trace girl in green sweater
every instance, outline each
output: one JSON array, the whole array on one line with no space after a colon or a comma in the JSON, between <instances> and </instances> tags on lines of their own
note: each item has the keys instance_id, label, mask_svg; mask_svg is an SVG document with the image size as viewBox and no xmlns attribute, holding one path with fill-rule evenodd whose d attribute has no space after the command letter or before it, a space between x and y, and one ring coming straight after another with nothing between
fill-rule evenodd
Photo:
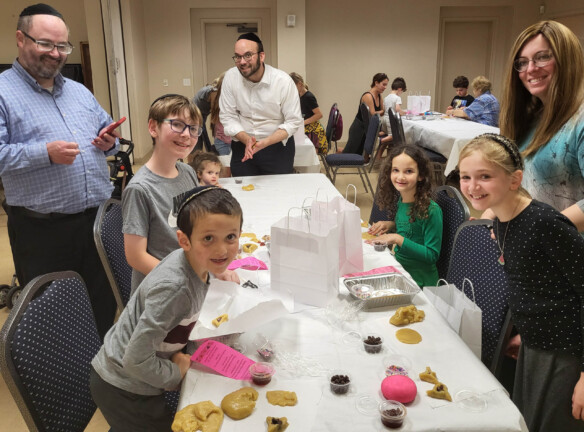
<instances>
[{"instance_id":1,"label":"girl in green sweater","mask_svg":"<svg viewBox=\"0 0 584 432\"><path fill-rule=\"evenodd\" d=\"M436 263L440 253L443 229L441 208L431 198L430 163L422 149L416 146L406 145L392 148L381 170L378 193L376 198L379 208L389 210L397 204L395 221L379 221L371 226L368 233L380 236L368 242L379 241L387 242L391 249L393 245L396 259L420 286L435 286L439 278ZM388 233L395 224L396 233Z\"/></svg>"}]
</instances>

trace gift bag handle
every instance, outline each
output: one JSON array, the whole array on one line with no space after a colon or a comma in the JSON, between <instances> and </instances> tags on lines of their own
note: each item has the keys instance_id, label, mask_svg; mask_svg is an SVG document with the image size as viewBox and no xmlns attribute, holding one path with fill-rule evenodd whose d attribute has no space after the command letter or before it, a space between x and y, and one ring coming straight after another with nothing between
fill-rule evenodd
<instances>
[{"instance_id":1,"label":"gift bag handle","mask_svg":"<svg viewBox=\"0 0 584 432\"><path fill-rule=\"evenodd\" d=\"M450 295L449 300L452 305L453 299L453 295L454 293L452 289L451 284L448 283L448 281L442 278L440 278L437 282L437 286L441 286L440 284L440 282L443 282L444 286L443 284L442 286L449 287L450 287L449 293Z\"/></svg>"},{"instance_id":2,"label":"gift bag handle","mask_svg":"<svg viewBox=\"0 0 584 432\"><path fill-rule=\"evenodd\" d=\"M346 188L345 195L345 200L349 201L348 200L348 192L350 187L352 187L354 192L353 206L354 205L356 205L356 194L357 194L356 190L356 186L352 184L348 184Z\"/></svg>"},{"instance_id":3,"label":"gift bag handle","mask_svg":"<svg viewBox=\"0 0 584 432\"><path fill-rule=\"evenodd\" d=\"M305 215L308 225L308 232L310 232L310 218L304 213L303 208L297 207L291 207L290 209L289 207L288 213L286 219L286 230L289 231L290 212L295 209L300 210L301 214L301 218L303 218Z\"/></svg>"},{"instance_id":4,"label":"gift bag handle","mask_svg":"<svg viewBox=\"0 0 584 432\"><path fill-rule=\"evenodd\" d=\"M465 293L465 285L467 282L469 286L470 286L472 294L472 300L476 305L476 299L474 287L472 283L468 278L464 278L463 280L462 287L462 292Z\"/></svg>"}]
</instances>

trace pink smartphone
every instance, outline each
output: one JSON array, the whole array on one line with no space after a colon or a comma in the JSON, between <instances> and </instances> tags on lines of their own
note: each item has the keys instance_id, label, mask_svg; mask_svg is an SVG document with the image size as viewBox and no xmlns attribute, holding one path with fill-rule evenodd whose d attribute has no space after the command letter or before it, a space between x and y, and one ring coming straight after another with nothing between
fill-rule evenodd
<instances>
[{"instance_id":1,"label":"pink smartphone","mask_svg":"<svg viewBox=\"0 0 584 432\"><path fill-rule=\"evenodd\" d=\"M110 134L123 123L126 119L126 117L122 117L121 119L114 123L110 126L102 133L98 136L101 138L107 133L108 134Z\"/></svg>"}]
</instances>

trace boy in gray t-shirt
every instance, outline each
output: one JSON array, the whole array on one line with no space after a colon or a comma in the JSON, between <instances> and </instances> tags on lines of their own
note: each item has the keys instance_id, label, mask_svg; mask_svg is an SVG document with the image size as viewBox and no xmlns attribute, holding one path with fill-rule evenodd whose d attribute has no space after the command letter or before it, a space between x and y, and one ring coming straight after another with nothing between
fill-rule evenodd
<instances>
[{"instance_id":1,"label":"boy in gray t-shirt","mask_svg":"<svg viewBox=\"0 0 584 432\"><path fill-rule=\"evenodd\" d=\"M170 430L174 414L166 405L163 394L164 390L177 388L190 366L190 356L181 352L198 317L207 292L209 273L223 273L238 252L242 223L242 211L239 204L229 191L215 186L204 186L190 190L177 210L178 238L179 249L171 253L145 278L129 301L118 320L105 336L104 344L92 362L90 381L92 396L111 428L116 431Z\"/></svg>"},{"instance_id":2,"label":"boy in gray t-shirt","mask_svg":"<svg viewBox=\"0 0 584 432\"><path fill-rule=\"evenodd\" d=\"M186 158L194 148L202 129L202 119L199 111L192 101L181 95L169 94L157 98L152 104L149 111L148 128L153 140L153 151L151 159L136 173L122 194L123 225L126 259L133 269L132 280L132 294L148 273L164 258L171 252L179 247L176 234L176 216L178 207L185 193L198 185L196 174L190 166L179 161ZM235 272L227 271L223 274L214 276L239 282Z\"/></svg>"}]
</instances>

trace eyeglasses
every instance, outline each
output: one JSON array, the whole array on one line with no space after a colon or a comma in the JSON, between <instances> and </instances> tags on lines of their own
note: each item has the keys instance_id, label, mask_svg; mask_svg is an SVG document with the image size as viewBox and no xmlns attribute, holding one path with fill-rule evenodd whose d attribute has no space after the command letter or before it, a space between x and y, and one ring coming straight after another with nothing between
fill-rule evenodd
<instances>
[{"instance_id":1,"label":"eyeglasses","mask_svg":"<svg viewBox=\"0 0 584 432\"><path fill-rule=\"evenodd\" d=\"M25 32L21 30L24 35L36 44L39 51L46 52L51 52L56 47L59 53L64 54L69 54L73 51L73 47L70 43L62 44L54 44L53 42L41 40L37 40Z\"/></svg>"},{"instance_id":2,"label":"eyeglasses","mask_svg":"<svg viewBox=\"0 0 584 432\"><path fill-rule=\"evenodd\" d=\"M533 61L534 65L537 67L544 67L553 59L553 55L551 51L540 51L535 54L534 57L530 60L525 57L520 57L514 60L513 66L515 70L519 72L523 72L527 70L529 63Z\"/></svg>"},{"instance_id":3,"label":"eyeglasses","mask_svg":"<svg viewBox=\"0 0 584 432\"><path fill-rule=\"evenodd\" d=\"M243 59L246 61L250 61L254 55L259 54L259 52L251 53L253 52L247 52L242 56L236 54L231 58L233 59L235 63L239 63Z\"/></svg>"},{"instance_id":4,"label":"eyeglasses","mask_svg":"<svg viewBox=\"0 0 584 432\"><path fill-rule=\"evenodd\" d=\"M191 138L196 138L201 135L203 130L201 126L195 125L191 125L187 124L180 120L174 119L165 119L162 121L170 123L171 130L177 133L182 134L188 127Z\"/></svg>"}]
</instances>

